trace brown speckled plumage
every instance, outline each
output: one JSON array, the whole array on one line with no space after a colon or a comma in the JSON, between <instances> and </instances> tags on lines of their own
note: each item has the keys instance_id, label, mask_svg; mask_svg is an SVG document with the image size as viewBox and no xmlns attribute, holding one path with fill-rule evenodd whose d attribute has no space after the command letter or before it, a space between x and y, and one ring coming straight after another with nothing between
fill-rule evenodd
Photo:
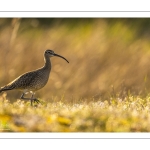
<instances>
[{"instance_id":1,"label":"brown speckled plumage","mask_svg":"<svg viewBox=\"0 0 150 150\"><path fill-rule=\"evenodd\" d=\"M32 104L32 100L38 102L38 100L34 98L33 97L34 92L44 87L48 81L51 69L51 66L50 57L55 56L60 57L64 59L69 63L65 58L57 54L56 54L51 50L46 50L44 54L45 65L41 68L38 69L34 71L28 72L20 76L5 86L0 89L0 92L9 90L18 89L23 91L23 93L21 97L21 99L27 99L31 100L31 106ZM32 97L30 98L25 98L23 97L26 92L30 92L32 93Z\"/></svg>"}]
</instances>

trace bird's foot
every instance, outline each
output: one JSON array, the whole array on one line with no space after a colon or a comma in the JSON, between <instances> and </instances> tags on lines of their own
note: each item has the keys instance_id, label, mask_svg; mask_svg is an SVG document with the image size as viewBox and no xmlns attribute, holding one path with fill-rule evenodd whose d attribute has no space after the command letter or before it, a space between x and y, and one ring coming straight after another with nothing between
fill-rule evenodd
<instances>
[{"instance_id":1,"label":"bird's foot","mask_svg":"<svg viewBox=\"0 0 150 150\"><path fill-rule=\"evenodd\" d=\"M33 103L34 102L35 104L35 101L38 105L40 102L39 100L35 98L36 99L31 99L31 106L33 106L32 102Z\"/></svg>"},{"instance_id":2,"label":"bird's foot","mask_svg":"<svg viewBox=\"0 0 150 150\"><path fill-rule=\"evenodd\" d=\"M40 103L40 101L39 100L35 98L34 100L33 98L33 102Z\"/></svg>"}]
</instances>

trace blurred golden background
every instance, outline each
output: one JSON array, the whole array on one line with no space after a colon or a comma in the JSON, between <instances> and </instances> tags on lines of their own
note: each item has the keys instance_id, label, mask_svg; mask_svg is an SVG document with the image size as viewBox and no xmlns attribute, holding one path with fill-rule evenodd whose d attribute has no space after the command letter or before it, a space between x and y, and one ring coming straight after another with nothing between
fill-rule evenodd
<instances>
[{"instance_id":1,"label":"blurred golden background","mask_svg":"<svg viewBox=\"0 0 150 150\"><path fill-rule=\"evenodd\" d=\"M49 81L45 87L36 93L36 96L49 101L54 97L60 98L65 95L66 100L74 100L77 98L93 98L98 99L102 97L113 96L119 95L118 96L123 97L129 94L142 95L148 94L150 90L150 19L146 18L135 18L137 19L129 18L61 18L0 18L0 86L3 86L13 80L20 75L26 72L42 67L44 63L43 54L46 49L51 49L69 60L69 64L62 59L55 57L51 58L52 68ZM8 99L15 100L20 97L21 92L15 90L7 92Z\"/></svg>"}]
</instances>

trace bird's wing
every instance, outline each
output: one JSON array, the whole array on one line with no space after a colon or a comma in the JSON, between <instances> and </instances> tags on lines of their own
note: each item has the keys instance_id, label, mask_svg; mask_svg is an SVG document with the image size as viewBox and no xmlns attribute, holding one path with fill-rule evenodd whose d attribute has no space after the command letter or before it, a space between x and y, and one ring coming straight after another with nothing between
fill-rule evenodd
<instances>
[{"instance_id":1,"label":"bird's wing","mask_svg":"<svg viewBox=\"0 0 150 150\"><path fill-rule=\"evenodd\" d=\"M27 87L32 83L34 79L37 75L36 76L36 72L28 72L20 76L11 82L7 85L5 86L10 89L21 88Z\"/></svg>"}]
</instances>

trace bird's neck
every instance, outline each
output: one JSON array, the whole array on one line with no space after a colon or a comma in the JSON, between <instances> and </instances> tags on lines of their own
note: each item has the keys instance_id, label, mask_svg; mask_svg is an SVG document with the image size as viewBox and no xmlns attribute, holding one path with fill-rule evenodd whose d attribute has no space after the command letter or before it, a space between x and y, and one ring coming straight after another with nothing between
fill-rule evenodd
<instances>
[{"instance_id":1,"label":"bird's neck","mask_svg":"<svg viewBox=\"0 0 150 150\"><path fill-rule=\"evenodd\" d=\"M44 66L45 69L51 70L51 64L50 57L48 56L44 56L45 65Z\"/></svg>"}]
</instances>

